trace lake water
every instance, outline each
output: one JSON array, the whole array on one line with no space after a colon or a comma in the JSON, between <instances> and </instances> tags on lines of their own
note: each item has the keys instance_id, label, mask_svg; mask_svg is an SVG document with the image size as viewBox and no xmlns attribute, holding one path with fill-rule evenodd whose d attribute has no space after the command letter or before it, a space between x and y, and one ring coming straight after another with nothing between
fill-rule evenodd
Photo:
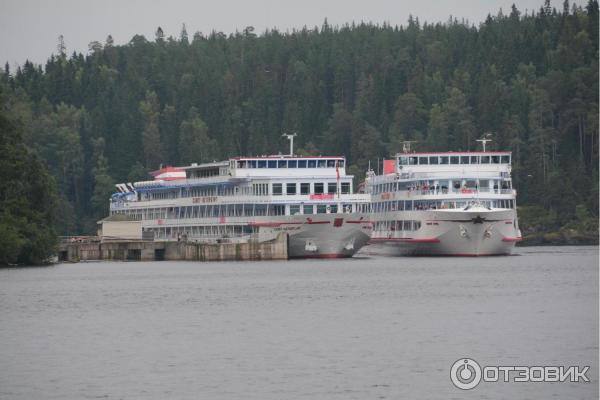
<instances>
[{"instance_id":1,"label":"lake water","mask_svg":"<svg viewBox=\"0 0 600 400\"><path fill-rule=\"evenodd\" d=\"M598 398L598 247L533 247L517 249L516 256L485 258L359 258L331 261L315 260L231 263L159 262L113 262L66 264L49 267L0 270L0 398L7 399L392 399ZM590 366L591 383L481 383L471 391L459 391L450 381L450 366L460 357L469 357L484 365L566 365Z\"/></svg>"}]
</instances>

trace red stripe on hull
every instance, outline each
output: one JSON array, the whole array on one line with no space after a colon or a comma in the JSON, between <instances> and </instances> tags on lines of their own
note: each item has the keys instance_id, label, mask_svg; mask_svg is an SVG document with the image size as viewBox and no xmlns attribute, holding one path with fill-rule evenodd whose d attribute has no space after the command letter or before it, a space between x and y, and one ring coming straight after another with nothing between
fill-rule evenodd
<instances>
[{"instance_id":1,"label":"red stripe on hull","mask_svg":"<svg viewBox=\"0 0 600 400\"><path fill-rule=\"evenodd\" d=\"M264 227L278 227L282 225L300 225L304 223L305 222L257 222L255 223L248 223L249 226Z\"/></svg>"},{"instance_id":2,"label":"red stripe on hull","mask_svg":"<svg viewBox=\"0 0 600 400\"><path fill-rule=\"evenodd\" d=\"M294 256L289 258L292 259L300 259L304 258L317 259L326 259L347 258L351 258L352 256L353 255L349 255L334 253L331 253L327 254L314 254L302 256Z\"/></svg>"},{"instance_id":3,"label":"red stripe on hull","mask_svg":"<svg viewBox=\"0 0 600 400\"><path fill-rule=\"evenodd\" d=\"M374 238L369 241L374 243L379 242L385 242L394 241L399 242L420 243L439 243L440 241L439 239L435 238L425 238L421 239L407 238Z\"/></svg>"},{"instance_id":4,"label":"red stripe on hull","mask_svg":"<svg viewBox=\"0 0 600 400\"><path fill-rule=\"evenodd\" d=\"M502 240L502 241L507 242L517 242L522 240L522 237L504 237Z\"/></svg>"}]
</instances>

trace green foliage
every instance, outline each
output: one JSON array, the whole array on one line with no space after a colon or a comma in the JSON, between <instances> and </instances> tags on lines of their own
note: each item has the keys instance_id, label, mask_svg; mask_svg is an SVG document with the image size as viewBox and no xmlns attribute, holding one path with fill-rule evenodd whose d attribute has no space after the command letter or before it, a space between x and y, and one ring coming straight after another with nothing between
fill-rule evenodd
<instances>
[{"instance_id":1,"label":"green foliage","mask_svg":"<svg viewBox=\"0 0 600 400\"><path fill-rule=\"evenodd\" d=\"M422 23L411 17L406 26L356 24L333 27L325 22L320 29L304 29L285 34L273 29L257 36L252 26L230 36L219 33L188 35L184 25L178 39L166 38L159 27L152 42L137 34L126 46L116 46L109 36L104 46L94 42L91 54L51 57L43 68L27 62L16 70L0 73L0 83L8 87L7 109L23 121L23 138L48 167L57 182L61 199L59 232L82 233L103 211L101 204L112 181L129 182L145 178L146 172L168 164L209 161L240 155L287 153L287 141L280 136L284 132L298 132L296 152L346 154L349 166L360 180L366 167L401 150L402 140L417 140L416 150L476 150L476 139L488 131L493 135L492 150L513 150L513 176L521 205L542 207L523 213L535 219L532 225L556 229L576 219L576 205L583 204L593 218L598 216L598 1L590 0L584 8L575 5L556 11L546 6L535 12L522 13L514 6L508 15L498 14L476 27L453 19L443 24ZM99 138L104 140L101 158L95 147Z\"/></svg>"},{"instance_id":2,"label":"green foliage","mask_svg":"<svg viewBox=\"0 0 600 400\"><path fill-rule=\"evenodd\" d=\"M54 230L54 212L56 205L56 192L54 180L48 174L35 155L29 151L23 143L19 121L8 118L5 110L4 97L0 87L0 180L1 184L0 189L0 265L21 264L41 264L47 261L54 252L57 240Z\"/></svg>"},{"instance_id":3,"label":"green foliage","mask_svg":"<svg viewBox=\"0 0 600 400\"><path fill-rule=\"evenodd\" d=\"M214 157L214 151L217 147L217 142L209 137L208 133L208 129L205 123L199 116L196 109L192 106L188 118L181 123L179 138L179 154L180 162L184 164L189 164L193 162L210 162Z\"/></svg>"}]
</instances>

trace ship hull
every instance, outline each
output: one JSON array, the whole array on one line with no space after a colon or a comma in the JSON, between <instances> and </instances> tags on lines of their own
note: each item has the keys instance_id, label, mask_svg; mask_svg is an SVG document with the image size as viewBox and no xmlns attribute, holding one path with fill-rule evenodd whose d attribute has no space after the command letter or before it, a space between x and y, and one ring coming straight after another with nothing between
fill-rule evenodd
<instances>
[{"instance_id":1,"label":"ship hull","mask_svg":"<svg viewBox=\"0 0 600 400\"><path fill-rule=\"evenodd\" d=\"M181 236L180 231L186 227L212 227L220 225L227 225L246 226L253 229L254 233L233 237L204 237L186 236L185 240L210 243L221 242L239 242L256 241L263 242L273 240L281 233L286 233L288 237L288 258L344 258L351 257L369 242L372 230L372 225L368 218L368 214L356 213L331 213L329 214L319 214L284 216L236 217L174 221L168 220L162 221L161 225L149 221L144 224L145 229L171 229L169 234L155 236L155 240L164 241L171 241L178 240Z\"/></svg>"},{"instance_id":2,"label":"ship hull","mask_svg":"<svg viewBox=\"0 0 600 400\"><path fill-rule=\"evenodd\" d=\"M397 215L398 219L407 218L422 220L422 227L418 231L395 233L384 235L374 234L368 245L364 250L365 254L396 256L483 256L510 255L521 236L516 220L516 211L511 209L496 209L477 208L468 210L435 210L406 212Z\"/></svg>"},{"instance_id":3,"label":"ship hull","mask_svg":"<svg viewBox=\"0 0 600 400\"><path fill-rule=\"evenodd\" d=\"M371 235L372 227L365 214L318 214L316 215L287 217L285 221L269 223L273 226L261 226L259 235L263 241L282 232L288 233L288 258L347 258L352 256L368 243Z\"/></svg>"}]
</instances>

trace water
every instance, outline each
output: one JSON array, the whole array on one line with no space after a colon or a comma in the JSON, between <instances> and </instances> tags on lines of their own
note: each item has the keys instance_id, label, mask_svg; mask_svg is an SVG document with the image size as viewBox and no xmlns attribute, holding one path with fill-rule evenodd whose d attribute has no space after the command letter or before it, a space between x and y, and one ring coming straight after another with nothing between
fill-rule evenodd
<instances>
[{"instance_id":1,"label":"water","mask_svg":"<svg viewBox=\"0 0 600 400\"><path fill-rule=\"evenodd\" d=\"M300 399L501 398L598 398L598 247L541 247L518 249L519 256L488 258L366 258L337 261L310 261L221 263L164 262L63 264L52 267L0 270L0 399L82 399L86 398L129 399ZM482 383L472 391L460 391L449 380L450 365L460 357L471 357L483 365L590 365L591 383Z\"/></svg>"}]
</instances>

